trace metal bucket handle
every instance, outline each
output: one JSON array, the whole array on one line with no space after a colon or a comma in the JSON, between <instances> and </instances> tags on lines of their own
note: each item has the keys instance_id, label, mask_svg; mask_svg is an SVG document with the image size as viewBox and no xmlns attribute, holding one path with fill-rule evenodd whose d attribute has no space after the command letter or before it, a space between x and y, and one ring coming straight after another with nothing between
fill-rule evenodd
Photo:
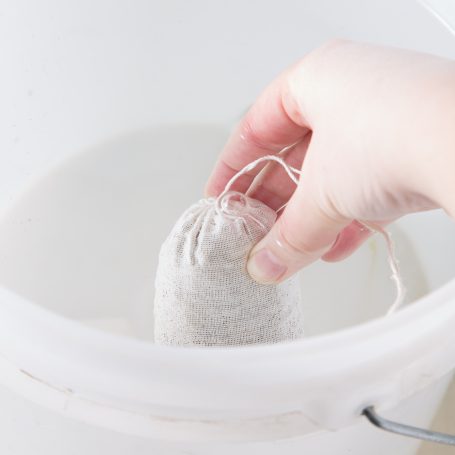
<instances>
[{"instance_id":1,"label":"metal bucket handle","mask_svg":"<svg viewBox=\"0 0 455 455\"><path fill-rule=\"evenodd\" d=\"M428 430L392 421L382 417L377 414L373 406L366 407L362 413L367 418L370 423L383 430L397 434L422 440L448 445L455 446L455 435L451 435L443 433Z\"/></svg>"}]
</instances>

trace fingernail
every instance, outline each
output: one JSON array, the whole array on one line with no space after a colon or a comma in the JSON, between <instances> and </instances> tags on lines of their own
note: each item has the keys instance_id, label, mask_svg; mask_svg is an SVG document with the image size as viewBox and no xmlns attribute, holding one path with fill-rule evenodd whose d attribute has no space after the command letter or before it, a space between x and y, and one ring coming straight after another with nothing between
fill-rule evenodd
<instances>
[{"instance_id":1,"label":"fingernail","mask_svg":"<svg viewBox=\"0 0 455 455\"><path fill-rule=\"evenodd\" d=\"M252 255L248 261L247 266L248 274L256 281L263 284L271 284L277 282L284 274L287 270L287 268L279 259L274 253L267 249L261 249Z\"/></svg>"}]
</instances>

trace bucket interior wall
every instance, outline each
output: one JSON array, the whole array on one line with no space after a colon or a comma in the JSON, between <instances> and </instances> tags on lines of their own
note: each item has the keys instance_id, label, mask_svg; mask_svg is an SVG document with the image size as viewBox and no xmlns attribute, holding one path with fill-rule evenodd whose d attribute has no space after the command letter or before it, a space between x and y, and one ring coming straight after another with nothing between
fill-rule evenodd
<instances>
[{"instance_id":1,"label":"bucket interior wall","mask_svg":"<svg viewBox=\"0 0 455 455\"><path fill-rule=\"evenodd\" d=\"M24 192L14 205L0 220L0 282L30 300L63 315L106 330L152 340L154 278L160 246L176 219L185 208L202 197L204 184L218 152L226 139L227 131L220 126L187 124L155 128L119 137L68 159L43 176ZM307 336L341 328L383 315L393 301L395 293L387 258L384 240L376 235L349 259L337 264L317 263L302 272L302 287ZM411 302L450 279L455 269L455 226L441 211L410 216L391 228L407 291L407 301Z\"/></svg>"}]
</instances>

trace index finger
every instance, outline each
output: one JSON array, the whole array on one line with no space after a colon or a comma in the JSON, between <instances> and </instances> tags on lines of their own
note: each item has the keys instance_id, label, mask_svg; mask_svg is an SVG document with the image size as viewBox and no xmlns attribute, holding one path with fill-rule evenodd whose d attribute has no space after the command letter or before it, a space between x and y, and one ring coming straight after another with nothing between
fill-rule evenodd
<instances>
[{"instance_id":1,"label":"index finger","mask_svg":"<svg viewBox=\"0 0 455 455\"><path fill-rule=\"evenodd\" d=\"M206 188L207 196L216 196L221 193L229 180L246 165L259 158L266 155L276 154L285 147L301 140L308 132L307 126L299 113L297 104L289 90L287 72L273 82L261 95L235 129L222 152L208 181ZM263 166L257 166L255 169L237 179L232 189L242 192L246 192L257 174L261 171Z\"/></svg>"}]
</instances>

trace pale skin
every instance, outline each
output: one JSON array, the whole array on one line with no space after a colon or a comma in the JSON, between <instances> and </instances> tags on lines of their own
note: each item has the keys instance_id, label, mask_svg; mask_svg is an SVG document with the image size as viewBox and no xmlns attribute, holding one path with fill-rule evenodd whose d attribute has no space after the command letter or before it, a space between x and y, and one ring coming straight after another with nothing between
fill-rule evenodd
<instances>
[{"instance_id":1,"label":"pale skin","mask_svg":"<svg viewBox=\"0 0 455 455\"><path fill-rule=\"evenodd\" d=\"M247 164L262 156L276 154L285 147L297 143L284 157L288 163L303 170L297 189L279 165L269 166L252 185L261 167L255 169L237 181L232 188L259 199L274 209L287 204L271 231L251 251L247 265L250 275L260 283L279 283L316 260L337 261L349 256L371 234L359 221L382 225L412 212L441 208L455 218L455 62L434 56L402 50L335 40L310 53L271 83L254 104L233 133L221 154L205 190L210 197L220 194L229 179Z\"/></svg>"}]
</instances>

